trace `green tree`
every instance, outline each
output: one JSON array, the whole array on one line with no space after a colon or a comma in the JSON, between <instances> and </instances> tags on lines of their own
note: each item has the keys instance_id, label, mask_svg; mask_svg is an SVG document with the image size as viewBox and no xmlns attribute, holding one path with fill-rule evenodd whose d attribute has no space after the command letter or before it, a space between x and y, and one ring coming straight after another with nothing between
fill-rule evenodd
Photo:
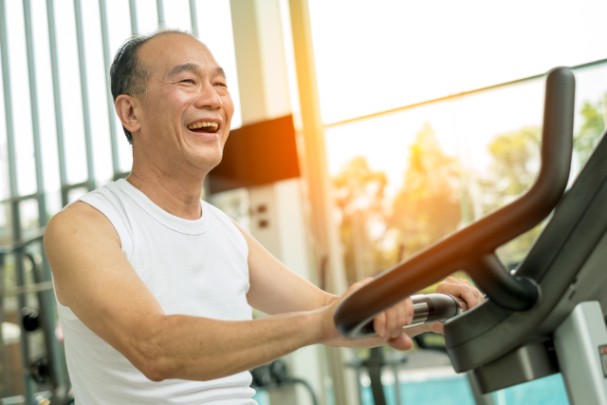
<instances>
[{"instance_id":1,"label":"green tree","mask_svg":"<svg viewBox=\"0 0 607 405\"><path fill-rule=\"evenodd\" d=\"M489 177L481 181L482 190L484 195L491 195L491 200L483 202L483 213L485 214L495 210L530 188L539 171L539 158L541 131L539 127L526 127L519 130L498 135L491 142L488 147L489 154L492 158Z\"/></svg>"},{"instance_id":2,"label":"green tree","mask_svg":"<svg viewBox=\"0 0 607 405\"><path fill-rule=\"evenodd\" d=\"M583 105L580 112L583 122L580 128L574 137L574 150L579 166L585 164L597 143L605 131L605 116L607 107L605 101L607 98L607 93L605 93L603 99L593 104L587 100Z\"/></svg>"},{"instance_id":3,"label":"green tree","mask_svg":"<svg viewBox=\"0 0 607 405\"><path fill-rule=\"evenodd\" d=\"M461 167L457 159L449 156L444 153L431 126L426 123L418 133L414 142L409 149L408 167L405 172L404 181L393 202L392 215L390 219L390 226L399 232L399 244L403 250L401 257L405 258L422 249L455 230L461 221Z\"/></svg>"},{"instance_id":4,"label":"green tree","mask_svg":"<svg viewBox=\"0 0 607 405\"><path fill-rule=\"evenodd\" d=\"M383 249L385 245L384 241L386 237L385 190L387 183L387 178L383 172L373 171L364 157L359 156L348 162L340 173L332 179L336 205L340 219L340 233L348 282L352 282L374 274L387 266Z\"/></svg>"},{"instance_id":5,"label":"green tree","mask_svg":"<svg viewBox=\"0 0 607 405\"><path fill-rule=\"evenodd\" d=\"M488 176L480 180L481 192L483 197L481 206L483 215L488 214L504 206L528 190L533 183L539 172L539 159L541 135L541 129L537 127L527 127L496 136L489 145L488 150L492 160ZM537 226L498 249L498 254L503 262L512 267L523 258L541 230L541 226Z\"/></svg>"}]
</instances>

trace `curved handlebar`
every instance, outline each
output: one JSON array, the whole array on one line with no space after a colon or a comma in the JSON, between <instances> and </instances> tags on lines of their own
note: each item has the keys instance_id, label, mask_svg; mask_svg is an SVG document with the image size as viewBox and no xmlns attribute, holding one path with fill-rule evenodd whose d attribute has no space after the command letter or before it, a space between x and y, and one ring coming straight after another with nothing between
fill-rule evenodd
<instances>
[{"instance_id":1,"label":"curved handlebar","mask_svg":"<svg viewBox=\"0 0 607 405\"><path fill-rule=\"evenodd\" d=\"M414 312L412 323L405 327L408 328L431 322L444 321L456 316L463 312L466 308L466 304L462 301L454 296L448 294L434 293L428 294L419 294L411 296Z\"/></svg>"},{"instance_id":2,"label":"curved handlebar","mask_svg":"<svg viewBox=\"0 0 607 405\"><path fill-rule=\"evenodd\" d=\"M417 254L380 274L374 280L355 291L340 304L335 313L335 324L342 334L353 337L363 334L374 316L406 297L415 293L456 271L465 270L491 300L504 308L512 310L527 310L535 304L539 296L539 289L533 280L510 274L494 253L496 248L525 232L537 224L549 214L561 198L568 181L571 160L575 87L575 79L570 69L559 67L547 73L541 151L541 168L534 185L521 197L512 203L477 221Z\"/></svg>"},{"instance_id":3,"label":"curved handlebar","mask_svg":"<svg viewBox=\"0 0 607 405\"><path fill-rule=\"evenodd\" d=\"M431 293L427 294L417 294L411 296L414 312L412 322L403 328L407 329L431 322L445 321L454 317L465 311L466 307L465 303L452 295L439 293ZM369 336L375 333L371 323L366 323L358 336Z\"/></svg>"}]
</instances>

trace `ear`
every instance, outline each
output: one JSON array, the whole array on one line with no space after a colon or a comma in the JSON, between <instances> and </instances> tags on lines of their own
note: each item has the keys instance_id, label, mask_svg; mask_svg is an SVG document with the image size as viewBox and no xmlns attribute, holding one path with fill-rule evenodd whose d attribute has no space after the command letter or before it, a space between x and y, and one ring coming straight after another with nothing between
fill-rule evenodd
<instances>
[{"instance_id":1,"label":"ear","mask_svg":"<svg viewBox=\"0 0 607 405\"><path fill-rule=\"evenodd\" d=\"M139 121L139 118L136 112L138 109L138 100L130 95L122 94L116 98L115 102L115 108L118 116L123 126L132 133L136 132L140 129L141 125Z\"/></svg>"}]
</instances>

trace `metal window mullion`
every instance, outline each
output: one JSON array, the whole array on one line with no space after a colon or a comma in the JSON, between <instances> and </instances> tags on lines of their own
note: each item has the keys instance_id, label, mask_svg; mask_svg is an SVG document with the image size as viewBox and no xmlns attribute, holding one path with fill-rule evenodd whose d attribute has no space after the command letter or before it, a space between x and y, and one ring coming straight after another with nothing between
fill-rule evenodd
<instances>
[{"instance_id":1,"label":"metal window mullion","mask_svg":"<svg viewBox=\"0 0 607 405\"><path fill-rule=\"evenodd\" d=\"M46 201L43 158L40 134L40 120L38 104L38 89L36 77L36 67L37 65L34 50L33 35L32 12L30 0L24 0L23 4L24 10L24 20L26 44L26 49L28 65L28 72L31 114L33 145L34 147L34 158L36 178L36 186L37 192L36 197L38 204L38 220L41 227L45 226L48 220L48 216L46 208Z\"/></svg>"},{"instance_id":2,"label":"metal window mullion","mask_svg":"<svg viewBox=\"0 0 607 405\"><path fill-rule=\"evenodd\" d=\"M469 90L464 90L460 92L425 100L414 102L406 105L354 117L326 123L323 123L324 128L331 128L371 119L396 113L414 109L423 106L456 99L471 95L515 85L529 82L540 79L545 77L546 73L538 74L508 81L476 88ZM587 68L596 67L601 65L607 63L607 59L601 59L577 65L570 66L570 69L574 71Z\"/></svg>"},{"instance_id":3,"label":"metal window mullion","mask_svg":"<svg viewBox=\"0 0 607 405\"><path fill-rule=\"evenodd\" d=\"M36 63L34 43L31 0L23 0L23 10L26 44L32 125L32 132L34 148L36 181L37 190L35 197L38 203L38 216L39 226L44 227L48 221L45 189L43 156L40 135L40 118L38 104L38 89L36 77ZM49 362L50 374L49 378L53 389L67 385L67 374L66 365L59 347L51 338L55 336L56 322L55 300L51 290L38 292L38 297L43 329L45 338L44 340L46 352ZM41 272L35 282L48 282L51 278L51 271L47 260L43 258ZM24 254L20 248L18 256ZM19 284L25 286L24 281ZM38 273L34 267L34 273ZM31 265L35 266L34 260Z\"/></svg>"},{"instance_id":4,"label":"metal window mullion","mask_svg":"<svg viewBox=\"0 0 607 405\"><path fill-rule=\"evenodd\" d=\"M61 89L58 65L57 39L56 36L56 25L54 15L54 0L46 0L47 10L47 16L49 43L49 48L51 63L51 69L53 85L53 96L57 142L57 146L61 191L61 197L62 205L67 205L69 201L68 197L68 193L66 188L68 184L66 165L66 158L64 136L61 95Z\"/></svg>"},{"instance_id":5,"label":"metal window mullion","mask_svg":"<svg viewBox=\"0 0 607 405\"><path fill-rule=\"evenodd\" d=\"M5 121L7 141L7 154L11 213L12 233L13 231L12 239L18 241L22 239L21 221L20 212L20 204L17 198L18 194L18 189L16 169L16 148L14 140L15 135L12 102L11 74L10 74L8 34L7 28L6 5L4 0L0 0L0 62L2 66L2 75L5 116ZM16 282L21 285L25 269L24 268L21 254L17 253L15 257ZM24 379L25 401L32 404L34 392L33 380L27 376ZM22 361L26 365L30 357L29 346L24 343L24 335L22 335L20 347ZM18 304L21 308L25 305L24 296L18 298ZM0 306L3 307L2 302L4 297L0 296Z\"/></svg>"},{"instance_id":6,"label":"metal window mullion","mask_svg":"<svg viewBox=\"0 0 607 405\"><path fill-rule=\"evenodd\" d=\"M166 27L166 23L164 9L164 4L163 0L156 0L157 14L158 24L158 28L163 29Z\"/></svg>"},{"instance_id":7,"label":"metal window mullion","mask_svg":"<svg viewBox=\"0 0 607 405\"><path fill-rule=\"evenodd\" d=\"M113 174L114 178L120 171L116 121L113 118L112 112L114 108L113 98L111 94L110 87L109 75L106 70L104 76L106 84L106 102L108 115L110 136L111 154ZM105 0L99 0L99 9L103 54L104 66L109 67L110 65L110 50L107 12L107 8ZM131 24L133 24L132 13L131 14Z\"/></svg>"},{"instance_id":8,"label":"metal window mullion","mask_svg":"<svg viewBox=\"0 0 607 405\"><path fill-rule=\"evenodd\" d=\"M135 0L129 0L130 21L131 25L131 31L132 35L138 35L139 33L137 18L137 9ZM107 22L107 17L106 19L106 24ZM105 0L104 3L105 5Z\"/></svg>"},{"instance_id":9,"label":"metal window mullion","mask_svg":"<svg viewBox=\"0 0 607 405\"><path fill-rule=\"evenodd\" d=\"M196 1L194 0L189 0L189 7L191 26L192 33L195 37L199 38L199 29L198 25L197 16L198 15L197 10Z\"/></svg>"},{"instance_id":10,"label":"metal window mullion","mask_svg":"<svg viewBox=\"0 0 607 405\"><path fill-rule=\"evenodd\" d=\"M4 0L0 0L0 54L2 66L3 95L4 97L5 121L7 140L7 156L9 184L9 192L11 197L18 196L18 189L16 173L16 149L14 141L14 119L12 105L12 97L11 78L9 61L10 55L9 51L7 25L6 22L6 8Z\"/></svg>"},{"instance_id":11,"label":"metal window mullion","mask_svg":"<svg viewBox=\"0 0 607 405\"><path fill-rule=\"evenodd\" d=\"M94 160L90 118L90 112L88 88L88 81L86 65L86 59L82 18L82 10L80 0L74 0L74 8L79 67L81 96L84 130L87 171L88 181L87 180L88 189L92 190L95 186Z\"/></svg>"}]
</instances>

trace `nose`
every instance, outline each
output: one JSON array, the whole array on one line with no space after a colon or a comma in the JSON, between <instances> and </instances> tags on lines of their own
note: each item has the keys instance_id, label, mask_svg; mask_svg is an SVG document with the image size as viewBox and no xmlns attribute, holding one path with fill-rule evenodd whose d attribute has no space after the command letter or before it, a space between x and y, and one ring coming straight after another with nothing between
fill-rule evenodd
<instances>
[{"instance_id":1,"label":"nose","mask_svg":"<svg viewBox=\"0 0 607 405\"><path fill-rule=\"evenodd\" d=\"M223 102L222 98L217 89L210 83L205 83L201 88L196 100L196 107L204 109L218 109L223 106Z\"/></svg>"}]
</instances>

